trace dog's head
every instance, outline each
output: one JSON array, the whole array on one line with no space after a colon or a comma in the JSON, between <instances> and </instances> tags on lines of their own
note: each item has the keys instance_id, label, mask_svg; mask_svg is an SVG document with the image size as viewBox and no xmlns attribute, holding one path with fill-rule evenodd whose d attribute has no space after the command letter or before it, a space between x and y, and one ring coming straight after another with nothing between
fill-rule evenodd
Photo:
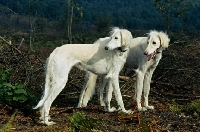
<instances>
[{"instance_id":1,"label":"dog's head","mask_svg":"<svg viewBox=\"0 0 200 132\"><path fill-rule=\"evenodd\" d=\"M148 56L147 57L147 59L148 61L153 58L156 54L157 53L158 53L163 49L167 48L169 44L170 40L168 37L168 35L162 32L152 31L148 34L148 38L147 43L148 45L145 51L144 50L144 55Z\"/></svg>"},{"instance_id":2,"label":"dog's head","mask_svg":"<svg viewBox=\"0 0 200 132\"><path fill-rule=\"evenodd\" d=\"M132 35L130 31L124 29L114 28L113 28L111 32L111 36L110 34L111 39L108 43L105 48L105 50L109 50L118 49L122 52L125 52L129 48L132 37Z\"/></svg>"}]
</instances>

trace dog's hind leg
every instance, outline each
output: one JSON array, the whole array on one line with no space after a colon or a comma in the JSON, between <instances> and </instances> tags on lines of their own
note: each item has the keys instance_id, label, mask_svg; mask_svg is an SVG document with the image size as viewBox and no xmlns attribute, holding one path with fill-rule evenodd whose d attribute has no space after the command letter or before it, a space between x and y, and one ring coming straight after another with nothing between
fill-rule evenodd
<instances>
[{"instance_id":1,"label":"dog's hind leg","mask_svg":"<svg viewBox=\"0 0 200 132\"><path fill-rule=\"evenodd\" d=\"M101 84L99 88L98 89L98 96L100 103L101 106L106 106L104 100L104 95L103 97L104 87L105 89L106 85L109 85L108 83L108 79L106 79L106 78L102 76L101 79ZM112 91L111 93L111 98L112 96ZM109 94L107 91L108 96ZM108 91L108 89L106 90ZM108 87L110 86L107 86ZM110 91L110 90L109 89L109 91ZM110 100L111 100L111 99L110 98Z\"/></svg>"},{"instance_id":2,"label":"dog's hind leg","mask_svg":"<svg viewBox=\"0 0 200 132\"><path fill-rule=\"evenodd\" d=\"M106 81L107 83L106 91L107 89L106 94L107 92L106 97L106 104L104 108L105 111L112 112L116 111L116 108L114 107L111 108L110 104L112 96L113 88L111 81L107 81L109 80ZM105 88L105 85L104 86ZM102 91L103 93L103 90Z\"/></svg>"},{"instance_id":3,"label":"dog's hind leg","mask_svg":"<svg viewBox=\"0 0 200 132\"><path fill-rule=\"evenodd\" d=\"M68 65L65 65L65 60L58 59L54 59L56 60L54 61L48 65L50 67L51 64L52 68L46 73L50 75L50 86L47 92L44 93L47 95L44 95L45 97L46 98L40 111L41 117L43 118L41 122L47 125L51 125L55 123L53 122L49 122L49 113L50 107L53 102L55 99L65 86L68 79L68 76L69 72L74 64L77 63L73 60L68 60ZM46 87L45 88L46 90Z\"/></svg>"},{"instance_id":4,"label":"dog's hind leg","mask_svg":"<svg viewBox=\"0 0 200 132\"><path fill-rule=\"evenodd\" d=\"M95 92L95 88L97 77L97 75L92 73L88 71L86 73L84 85L79 98L79 102L77 108L79 108L86 107L88 102L92 97Z\"/></svg>"},{"instance_id":5,"label":"dog's hind leg","mask_svg":"<svg viewBox=\"0 0 200 132\"><path fill-rule=\"evenodd\" d=\"M49 118L50 118L49 115L50 107L53 102L55 99L63 89L65 86L68 78L68 74L65 74L67 75L61 78L57 77L59 78L56 78L55 82L53 83L49 92L49 96L48 97L44 103L44 104L41 110L40 111L44 118L43 118L41 122L47 125L51 125L55 124L55 123L51 121L50 123Z\"/></svg>"}]
</instances>

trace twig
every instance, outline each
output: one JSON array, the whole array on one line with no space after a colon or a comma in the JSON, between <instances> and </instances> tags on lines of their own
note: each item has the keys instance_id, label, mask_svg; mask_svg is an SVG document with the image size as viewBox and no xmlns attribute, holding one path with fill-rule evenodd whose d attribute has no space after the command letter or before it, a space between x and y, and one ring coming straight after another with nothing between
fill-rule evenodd
<instances>
[{"instance_id":1,"label":"twig","mask_svg":"<svg viewBox=\"0 0 200 132\"><path fill-rule=\"evenodd\" d=\"M13 48L19 53L21 54L21 51L12 45L11 41L9 41L5 40L1 35L0 38L1 39L7 44Z\"/></svg>"},{"instance_id":2,"label":"twig","mask_svg":"<svg viewBox=\"0 0 200 132\"><path fill-rule=\"evenodd\" d=\"M61 96L72 95L80 94L80 92L69 92L71 93L64 94L60 94Z\"/></svg>"},{"instance_id":3,"label":"twig","mask_svg":"<svg viewBox=\"0 0 200 132\"><path fill-rule=\"evenodd\" d=\"M178 40L173 42L173 44L183 43L187 41L182 41L183 38L188 38L188 36L184 36L186 37L183 37Z\"/></svg>"},{"instance_id":4,"label":"twig","mask_svg":"<svg viewBox=\"0 0 200 132\"><path fill-rule=\"evenodd\" d=\"M165 68L165 70L171 70L184 71L189 71L198 72L195 70L187 69L183 69L171 68Z\"/></svg>"},{"instance_id":5,"label":"twig","mask_svg":"<svg viewBox=\"0 0 200 132\"><path fill-rule=\"evenodd\" d=\"M24 38L22 38L22 39L19 46L18 47L19 50L24 40Z\"/></svg>"},{"instance_id":6,"label":"twig","mask_svg":"<svg viewBox=\"0 0 200 132\"><path fill-rule=\"evenodd\" d=\"M155 81L152 80L151 83L163 85L175 87L181 88L182 86L168 83L166 83Z\"/></svg>"},{"instance_id":7,"label":"twig","mask_svg":"<svg viewBox=\"0 0 200 132\"><path fill-rule=\"evenodd\" d=\"M136 78L132 77L124 76L119 76L119 79L125 81L127 81L132 78L133 81L136 81Z\"/></svg>"},{"instance_id":8,"label":"twig","mask_svg":"<svg viewBox=\"0 0 200 132\"><path fill-rule=\"evenodd\" d=\"M121 95L124 97L129 97L129 98L133 96L127 95Z\"/></svg>"},{"instance_id":9,"label":"twig","mask_svg":"<svg viewBox=\"0 0 200 132\"><path fill-rule=\"evenodd\" d=\"M175 94L165 93L164 95L172 96L177 97L182 97L187 98L185 97L192 98L200 98L200 96L193 96L192 94L192 96L181 94Z\"/></svg>"},{"instance_id":10,"label":"twig","mask_svg":"<svg viewBox=\"0 0 200 132\"><path fill-rule=\"evenodd\" d=\"M13 11L13 10L6 6L2 4L0 4L0 6L3 6L4 7L11 12L15 14L17 14L17 13Z\"/></svg>"}]
</instances>

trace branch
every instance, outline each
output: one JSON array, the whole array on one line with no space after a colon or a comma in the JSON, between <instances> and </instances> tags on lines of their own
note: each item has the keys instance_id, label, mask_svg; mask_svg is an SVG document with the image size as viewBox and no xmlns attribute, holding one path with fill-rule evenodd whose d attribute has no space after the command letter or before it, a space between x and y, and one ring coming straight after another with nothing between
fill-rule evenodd
<instances>
[{"instance_id":1,"label":"branch","mask_svg":"<svg viewBox=\"0 0 200 132\"><path fill-rule=\"evenodd\" d=\"M17 13L13 11L13 10L8 7L4 5L0 4L0 6L3 6L4 7L11 12L15 14L17 14Z\"/></svg>"},{"instance_id":2,"label":"branch","mask_svg":"<svg viewBox=\"0 0 200 132\"><path fill-rule=\"evenodd\" d=\"M136 81L136 78L132 77L124 76L119 76L119 79L125 81L127 81L132 78L133 81Z\"/></svg>"},{"instance_id":3,"label":"branch","mask_svg":"<svg viewBox=\"0 0 200 132\"><path fill-rule=\"evenodd\" d=\"M174 70L181 71L185 71L198 72L195 70L187 69L183 69L171 68L163 68L166 70Z\"/></svg>"},{"instance_id":4,"label":"branch","mask_svg":"<svg viewBox=\"0 0 200 132\"><path fill-rule=\"evenodd\" d=\"M7 44L13 48L19 53L21 54L21 51L15 47L14 48L11 42L12 41L9 41L5 40L1 35L0 38L1 39Z\"/></svg>"},{"instance_id":5,"label":"branch","mask_svg":"<svg viewBox=\"0 0 200 132\"><path fill-rule=\"evenodd\" d=\"M18 50L21 46L24 40L24 39L23 37L18 48Z\"/></svg>"},{"instance_id":6,"label":"branch","mask_svg":"<svg viewBox=\"0 0 200 132\"><path fill-rule=\"evenodd\" d=\"M200 98L200 96L198 94L197 96L191 95L193 96L188 95L178 94L164 93L164 95L177 97L188 98L198 98L196 99Z\"/></svg>"}]
</instances>

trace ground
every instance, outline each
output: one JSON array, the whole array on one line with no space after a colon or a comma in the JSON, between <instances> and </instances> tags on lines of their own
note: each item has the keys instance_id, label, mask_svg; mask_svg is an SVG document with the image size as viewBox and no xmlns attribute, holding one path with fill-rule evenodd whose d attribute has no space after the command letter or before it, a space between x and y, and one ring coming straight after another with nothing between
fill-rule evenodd
<instances>
[{"instance_id":1,"label":"ground","mask_svg":"<svg viewBox=\"0 0 200 132\"><path fill-rule=\"evenodd\" d=\"M0 104L0 128L4 127L12 117L13 113L15 114L11 123L11 130L18 132L49 132L60 131L67 132L71 124L68 117L73 115L73 113L78 112L84 113L88 117L98 119L100 123L91 131L140 131L147 132L145 131L160 132L200 132L200 117L192 111L191 113L180 110L178 106L189 106L194 101L200 98L199 81L200 70L199 65L199 58L200 46L199 41L195 41L193 44L180 46L173 46L179 42L175 40L171 47L163 53L163 57L153 76L151 84L151 89L149 99L150 104L155 106L155 110L150 110L143 112L138 112L133 98L134 92L134 73L129 69L123 69L120 75L122 76L129 77L128 80L120 79L120 84L121 92L123 96L123 100L125 104L125 108L134 110L134 114L124 114L120 112L116 112L110 113L104 112L103 107L100 106L98 100L97 95L94 96L86 108L81 109L77 109L79 95L83 85L84 77L85 72L73 68L70 74L68 83L66 87L53 103L50 113L52 121L54 121L58 124L51 126L45 126L39 122L39 114L38 110L30 111L24 111L19 108L16 109L4 104ZM53 49L54 48L42 48L40 47L35 49L40 62L44 64L46 59ZM42 96L42 89L38 88L38 86L42 86L44 81L44 75L39 78L40 81L37 81L38 85L32 83L29 88L36 91L35 92L38 96ZM113 98L111 105L116 107L116 102ZM31 55L31 59L35 60L35 55ZM41 72L43 75L43 68Z\"/></svg>"},{"instance_id":2,"label":"ground","mask_svg":"<svg viewBox=\"0 0 200 132\"><path fill-rule=\"evenodd\" d=\"M162 96L162 93L158 96L156 88L152 88L150 98L150 103L154 105L156 109L143 112L139 112L136 110L136 106L132 103L126 106L127 110L128 108L134 109L134 113L129 115L118 112L108 113L103 111L103 107L98 104L96 96L92 99L97 101L90 102L86 108L82 109L77 109L76 107L78 100L79 91L67 94L63 93L58 97L57 101L60 101L59 105L53 105L50 113L52 120L58 124L51 126L46 126L40 123L38 119L39 115L38 111L34 113L27 115L21 111L18 110L12 123L13 127L13 131L30 132L36 132L36 131L40 132L45 131L45 132L52 131L67 131L70 124L69 120L67 117L72 115L74 111L75 112L79 112L84 113L87 117L96 118L101 122L94 130L109 131L132 131L141 130L140 126L141 127L146 127L147 124L148 129L143 129L146 130L160 132L160 131L165 132L200 132L200 121L199 117L181 112L173 112L169 109L168 104L168 98ZM8 106L1 105L0 118L1 127L7 123L13 113L13 109ZM123 93L123 98L126 104L126 100L131 100L132 98ZM141 122L145 122L146 125L142 125ZM131 90L126 92L131 93ZM70 96L73 94L72 99Z\"/></svg>"}]
</instances>

